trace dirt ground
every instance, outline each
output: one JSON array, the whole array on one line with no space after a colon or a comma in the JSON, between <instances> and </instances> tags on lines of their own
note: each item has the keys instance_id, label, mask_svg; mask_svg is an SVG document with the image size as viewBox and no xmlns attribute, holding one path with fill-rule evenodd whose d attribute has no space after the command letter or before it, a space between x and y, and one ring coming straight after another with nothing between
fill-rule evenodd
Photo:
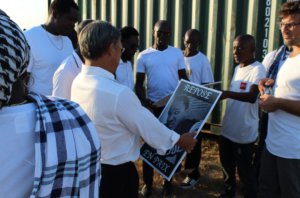
<instances>
[{"instance_id":1,"label":"dirt ground","mask_svg":"<svg viewBox=\"0 0 300 198\"><path fill-rule=\"evenodd\" d=\"M179 187L181 183L185 178L189 170L184 170L178 175L174 176L172 186L172 198L215 198L224 192L223 182L223 178L222 169L219 158L219 146L216 138L210 139L206 138L202 138L202 156L200 164L199 169L201 176L199 181L193 188L187 189L183 189ZM162 182L162 178L159 173L155 171L154 176L154 181L152 194L151 198L161 198ZM135 163L139 174L140 182L140 190L143 186L142 171L142 160L140 159ZM242 198L242 190L243 186L240 181L237 175L236 176L237 181L236 184L237 191L236 194L237 198ZM140 198L143 197L140 191L140 194ZM184 159L182 163L183 165L185 160Z\"/></svg>"}]
</instances>

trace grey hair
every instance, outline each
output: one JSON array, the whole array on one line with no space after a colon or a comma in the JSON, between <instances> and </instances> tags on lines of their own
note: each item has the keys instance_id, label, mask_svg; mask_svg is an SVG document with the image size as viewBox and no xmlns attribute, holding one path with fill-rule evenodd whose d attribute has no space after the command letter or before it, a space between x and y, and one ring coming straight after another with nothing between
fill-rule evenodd
<instances>
[{"instance_id":1,"label":"grey hair","mask_svg":"<svg viewBox=\"0 0 300 198\"><path fill-rule=\"evenodd\" d=\"M95 60L103 56L106 51L107 51L107 47L109 44L118 42L121 38L121 34L119 30L110 23L105 21L101 21L97 20L89 24L84 28L82 30L80 34L79 41L80 48L82 56L86 59L89 60Z\"/></svg>"}]
</instances>

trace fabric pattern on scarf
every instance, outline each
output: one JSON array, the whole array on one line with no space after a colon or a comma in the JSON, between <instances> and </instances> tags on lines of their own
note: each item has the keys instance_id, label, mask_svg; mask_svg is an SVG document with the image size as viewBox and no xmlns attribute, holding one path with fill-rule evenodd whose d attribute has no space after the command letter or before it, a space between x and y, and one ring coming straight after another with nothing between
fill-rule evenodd
<instances>
[{"instance_id":1,"label":"fabric pattern on scarf","mask_svg":"<svg viewBox=\"0 0 300 198\"><path fill-rule=\"evenodd\" d=\"M278 71L279 62L280 62L282 55L283 55L287 52L286 51L287 46L285 45L280 46L282 47L277 48L274 56L270 64L271 64L271 66L268 72L267 77L267 78L276 79Z\"/></svg>"},{"instance_id":2,"label":"fabric pattern on scarf","mask_svg":"<svg viewBox=\"0 0 300 198\"><path fill-rule=\"evenodd\" d=\"M30 57L30 48L27 42L23 33L16 23L13 22L8 16L4 16L5 12L0 12L0 73L0 111L4 105L5 106L9 100L11 96L12 88L13 84L16 82L17 78L24 74L29 63Z\"/></svg>"},{"instance_id":3,"label":"fabric pattern on scarf","mask_svg":"<svg viewBox=\"0 0 300 198\"><path fill-rule=\"evenodd\" d=\"M31 92L28 96L29 101L34 101L37 105L37 122L35 130L35 164L34 187L30 198L45 197L71 197L98 198L101 175L100 174L100 142L95 128L92 122L78 104L71 101L53 97L47 97Z\"/></svg>"}]
</instances>

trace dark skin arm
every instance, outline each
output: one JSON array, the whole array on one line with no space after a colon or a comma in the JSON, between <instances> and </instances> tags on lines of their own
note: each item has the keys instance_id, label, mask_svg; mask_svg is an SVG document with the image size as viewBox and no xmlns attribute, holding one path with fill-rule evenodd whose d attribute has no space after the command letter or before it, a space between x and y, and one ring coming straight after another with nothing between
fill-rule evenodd
<instances>
[{"instance_id":1,"label":"dark skin arm","mask_svg":"<svg viewBox=\"0 0 300 198\"><path fill-rule=\"evenodd\" d=\"M229 91L221 91L223 92L220 98L220 100L226 99L229 98L243 102L255 103L256 100L259 92L258 87L258 85L251 85L250 90L249 92L241 93Z\"/></svg>"},{"instance_id":2,"label":"dark skin arm","mask_svg":"<svg viewBox=\"0 0 300 198\"><path fill-rule=\"evenodd\" d=\"M178 70L179 80L183 79L189 81L189 80L186 74L186 70L184 69L180 69L182 70Z\"/></svg>"},{"instance_id":3,"label":"dark skin arm","mask_svg":"<svg viewBox=\"0 0 300 198\"><path fill-rule=\"evenodd\" d=\"M146 95L144 87L145 73L137 73L136 76L136 83L135 87L136 93L143 106L144 106L148 109L153 113L154 113L153 110L156 106L152 106L153 102L146 98Z\"/></svg>"}]
</instances>

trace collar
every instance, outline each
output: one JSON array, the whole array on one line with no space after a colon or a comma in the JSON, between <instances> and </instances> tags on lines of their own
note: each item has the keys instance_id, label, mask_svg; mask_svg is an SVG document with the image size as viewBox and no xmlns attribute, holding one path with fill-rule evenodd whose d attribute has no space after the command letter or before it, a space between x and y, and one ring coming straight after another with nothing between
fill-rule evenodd
<instances>
[{"instance_id":1,"label":"collar","mask_svg":"<svg viewBox=\"0 0 300 198\"><path fill-rule=\"evenodd\" d=\"M95 75L103 77L113 81L116 81L114 75L106 70L99 67L91 66L87 66L83 64L82 66L82 70L81 73L88 75Z\"/></svg>"},{"instance_id":2,"label":"collar","mask_svg":"<svg viewBox=\"0 0 300 198\"><path fill-rule=\"evenodd\" d=\"M73 55L75 59L77 65L75 65L79 67L78 68L82 69L83 62L82 61L78 54L75 52L75 49L73 52Z\"/></svg>"},{"instance_id":3,"label":"collar","mask_svg":"<svg viewBox=\"0 0 300 198\"><path fill-rule=\"evenodd\" d=\"M123 60L122 59L121 57L120 60L119 64L124 64Z\"/></svg>"}]
</instances>

